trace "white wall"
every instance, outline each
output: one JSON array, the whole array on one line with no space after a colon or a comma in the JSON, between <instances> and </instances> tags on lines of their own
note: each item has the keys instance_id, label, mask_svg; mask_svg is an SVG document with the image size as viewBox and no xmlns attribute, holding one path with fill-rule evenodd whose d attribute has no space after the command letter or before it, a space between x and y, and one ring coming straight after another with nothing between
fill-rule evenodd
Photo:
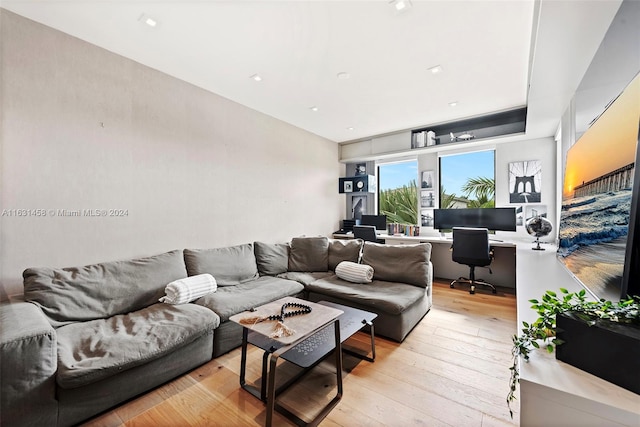
<instances>
[{"instance_id":1,"label":"white wall","mask_svg":"<svg viewBox=\"0 0 640 427\"><path fill-rule=\"evenodd\" d=\"M344 166L339 164L337 144L52 29L1 10L1 88L2 92L1 169L0 268L0 300L22 291L21 272L28 267L41 266L64 267L149 255L177 248L209 248L255 241L282 242L298 235L327 235L338 228L346 199L336 191L338 177L344 173ZM57 210L125 209L126 217L61 217ZM17 216L15 209L43 209L47 216Z\"/></svg>"}]
</instances>

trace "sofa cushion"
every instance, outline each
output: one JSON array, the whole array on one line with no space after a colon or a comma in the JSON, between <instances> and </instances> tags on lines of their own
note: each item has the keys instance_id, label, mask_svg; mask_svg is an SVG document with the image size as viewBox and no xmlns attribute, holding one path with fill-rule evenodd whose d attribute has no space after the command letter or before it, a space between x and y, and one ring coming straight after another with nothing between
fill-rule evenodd
<instances>
[{"instance_id":1,"label":"sofa cushion","mask_svg":"<svg viewBox=\"0 0 640 427\"><path fill-rule=\"evenodd\" d=\"M415 286L402 283L382 281L375 280L367 285L357 284L340 279L335 275L334 275L315 281L307 286L308 291L329 296L337 299L350 301L357 305L369 307L375 312L382 311L394 315L400 314L425 295L425 289Z\"/></svg>"},{"instance_id":2,"label":"sofa cushion","mask_svg":"<svg viewBox=\"0 0 640 427\"><path fill-rule=\"evenodd\" d=\"M265 275L275 276L281 273L286 272L288 268L289 248L288 244L274 244L259 242L254 242L254 252L259 273Z\"/></svg>"},{"instance_id":3,"label":"sofa cushion","mask_svg":"<svg viewBox=\"0 0 640 427\"><path fill-rule=\"evenodd\" d=\"M328 268L333 271L341 261L348 261L356 263L359 262L360 254L363 245L363 241L359 239L329 239L328 258Z\"/></svg>"},{"instance_id":4,"label":"sofa cushion","mask_svg":"<svg viewBox=\"0 0 640 427\"><path fill-rule=\"evenodd\" d=\"M181 249L145 258L89 265L82 267L56 269L50 268L29 268L23 272L25 300L39 305L54 327L60 326L73 321L84 321L105 318L118 314L132 312L156 303L164 294L165 286L170 282L187 276Z\"/></svg>"},{"instance_id":5,"label":"sofa cushion","mask_svg":"<svg viewBox=\"0 0 640 427\"><path fill-rule=\"evenodd\" d=\"M268 276L263 276L255 280L234 286L230 287L219 288L217 292L204 296L194 303L204 306L213 311L220 316L222 322L226 322L230 316L241 312L287 296L292 296L301 293L304 289L303 285L294 281Z\"/></svg>"},{"instance_id":6,"label":"sofa cushion","mask_svg":"<svg viewBox=\"0 0 640 427\"><path fill-rule=\"evenodd\" d=\"M218 286L230 286L252 280L258 277L258 271L252 243L228 247L209 249L199 249L195 250L189 249L184 249L184 260L186 267L189 276L208 273L212 275L216 280Z\"/></svg>"},{"instance_id":7,"label":"sofa cushion","mask_svg":"<svg viewBox=\"0 0 640 427\"><path fill-rule=\"evenodd\" d=\"M194 304L170 305L159 303L138 311L105 319L70 324L57 329L58 345L58 365L57 382L60 387L67 389L83 386L111 376L123 371L159 358L194 341L219 326L220 318L210 310Z\"/></svg>"},{"instance_id":8,"label":"sofa cushion","mask_svg":"<svg viewBox=\"0 0 640 427\"><path fill-rule=\"evenodd\" d=\"M300 237L291 239L291 244L288 263L288 271L311 272L319 272L328 271L328 249L329 243L327 237Z\"/></svg>"},{"instance_id":9,"label":"sofa cushion","mask_svg":"<svg viewBox=\"0 0 640 427\"><path fill-rule=\"evenodd\" d=\"M279 274L277 277L296 281L306 286L307 285L319 279L333 275L333 272L328 271L322 272L293 272L289 271L289 272Z\"/></svg>"},{"instance_id":10,"label":"sofa cushion","mask_svg":"<svg viewBox=\"0 0 640 427\"><path fill-rule=\"evenodd\" d=\"M363 252L361 263L372 266L374 270L374 280L379 280L406 283L426 288L431 281L429 265L430 263L431 247L431 243L424 243L412 245L388 245L369 242L365 242Z\"/></svg>"}]
</instances>

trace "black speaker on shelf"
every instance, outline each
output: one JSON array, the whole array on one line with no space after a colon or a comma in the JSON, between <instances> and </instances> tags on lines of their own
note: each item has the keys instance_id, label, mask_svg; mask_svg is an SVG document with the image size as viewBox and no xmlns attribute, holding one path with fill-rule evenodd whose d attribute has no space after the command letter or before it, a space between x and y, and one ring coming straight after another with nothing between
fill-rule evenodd
<instances>
[{"instance_id":1,"label":"black speaker on shelf","mask_svg":"<svg viewBox=\"0 0 640 427\"><path fill-rule=\"evenodd\" d=\"M361 175L359 176L347 177L339 178L339 193L343 193L366 192L371 193L376 192L376 183L375 176L371 175Z\"/></svg>"}]
</instances>

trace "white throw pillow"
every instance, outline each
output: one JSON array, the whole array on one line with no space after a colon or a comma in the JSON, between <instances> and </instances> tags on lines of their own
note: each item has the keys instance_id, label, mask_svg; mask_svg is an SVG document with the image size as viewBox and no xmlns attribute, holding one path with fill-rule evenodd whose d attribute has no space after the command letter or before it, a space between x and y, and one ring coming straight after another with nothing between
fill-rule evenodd
<instances>
[{"instance_id":1,"label":"white throw pillow","mask_svg":"<svg viewBox=\"0 0 640 427\"><path fill-rule=\"evenodd\" d=\"M370 283L372 280L374 271L372 266L347 261L342 261L335 267L335 272L338 277L344 280L356 283Z\"/></svg>"},{"instance_id":2,"label":"white throw pillow","mask_svg":"<svg viewBox=\"0 0 640 427\"><path fill-rule=\"evenodd\" d=\"M165 296L158 301L170 304L183 304L188 303L194 300L217 290L217 283L214 277L209 274L201 274L170 282L165 288Z\"/></svg>"}]
</instances>

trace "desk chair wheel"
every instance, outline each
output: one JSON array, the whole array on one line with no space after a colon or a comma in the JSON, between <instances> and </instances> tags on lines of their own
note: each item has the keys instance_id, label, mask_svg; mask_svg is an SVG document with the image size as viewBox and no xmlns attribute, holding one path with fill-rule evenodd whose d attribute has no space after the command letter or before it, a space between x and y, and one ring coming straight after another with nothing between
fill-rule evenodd
<instances>
[{"instance_id":1,"label":"desk chair wheel","mask_svg":"<svg viewBox=\"0 0 640 427\"><path fill-rule=\"evenodd\" d=\"M497 294L497 290L495 288L488 284L487 283L477 282L478 284L488 286L492 289L491 290L492 294ZM471 284L470 287L469 293L471 294L475 294L476 285L475 284ZM451 287L453 287L452 285Z\"/></svg>"}]
</instances>

